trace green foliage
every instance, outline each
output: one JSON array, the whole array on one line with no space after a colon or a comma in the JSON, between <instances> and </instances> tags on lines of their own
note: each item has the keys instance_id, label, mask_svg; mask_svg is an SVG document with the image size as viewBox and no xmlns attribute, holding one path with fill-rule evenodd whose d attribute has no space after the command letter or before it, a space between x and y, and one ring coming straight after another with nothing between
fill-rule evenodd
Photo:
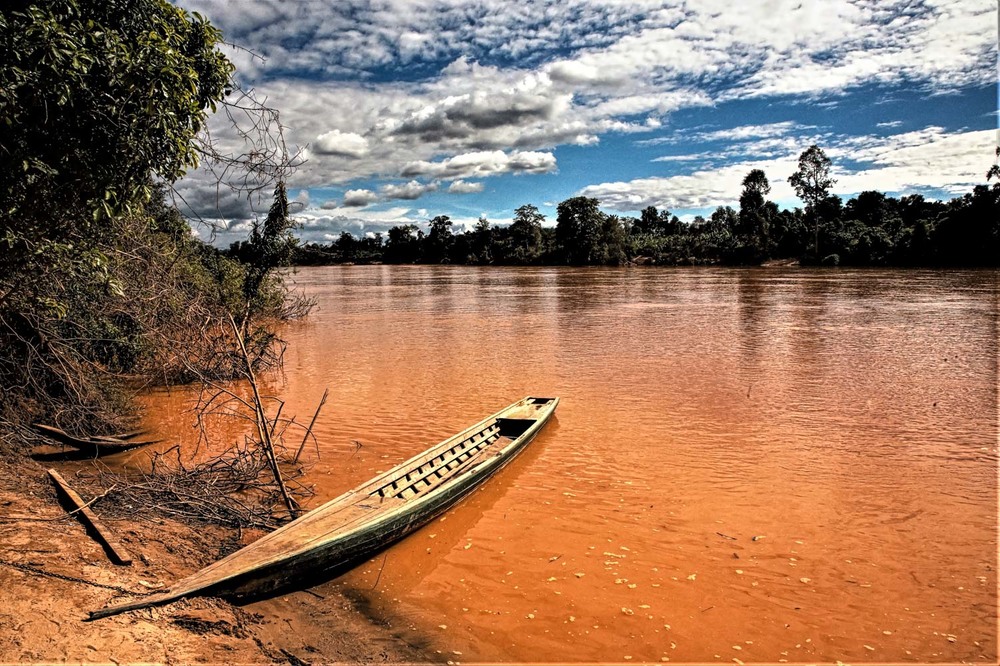
<instances>
[{"instance_id":1,"label":"green foliage","mask_svg":"<svg viewBox=\"0 0 1000 666\"><path fill-rule=\"evenodd\" d=\"M489 222L485 217L480 217L475 226L467 243L468 254L466 258L466 263L479 264L490 264L493 260L493 239L494 231Z\"/></svg>"},{"instance_id":2,"label":"green foliage","mask_svg":"<svg viewBox=\"0 0 1000 666\"><path fill-rule=\"evenodd\" d=\"M421 255L421 243L424 237L423 232L414 224L393 227L389 230L385 250L385 261L392 263L415 263Z\"/></svg>"},{"instance_id":3,"label":"green foliage","mask_svg":"<svg viewBox=\"0 0 1000 666\"><path fill-rule=\"evenodd\" d=\"M273 312L282 304L285 298L280 277L275 270L288 265L293 257L298 242L292 232L296 225L290 217L286 186L283 181L279 181L274 191L272 204L264 221L254 220L248 240L231 245L229 254L238 260L245 268L245 277L242 288L244 304L242 318L244 322L261 313Z\"/></svg>"},{"instance_id":4,"label":"green foliage","mask_svg":"<svg viewBox=\"0 0 1000 666\"><path fill-rule=\"evenodd\" d=\"M738 241L738 247L732 258L733 263L748 264L759 264L769 256L771 251L771 231L772 221L777 215L777 206L765 199L770 190L770 184L763 170L753 168L742 181L743 190L739 200L740 207L737 223L734 230Z\"/></svg>"},{"instance_id":5,"label":"green foliage","mask_svg":"<svg viewBox=\"0 0 1000 666\"><path fill-rule=\"evenodd\" d=\"M584 265L598 262L598 255L602 254L599 247L601 237L604 214L599 210L599 201L593 198L581 197L573 197L560 203L557 207L556 239L565 262L572 265Z\"/></svg>"},{"instance_id":6,"label":"green foliage","mask_svg":"<svg viewBox=\"0 0 1000 666\"><path fill-rule=\"evenodd\" d=\"M151 381L185 381L193 370L226 377L232 366L217 353L220 336L217 326L229 314L240 310L245 269L190 235L190 230L178 233L179 214L161 204L159 191L149 205L107 222L114 243L103 243L71 262L56 256L47 275L29 290L12 289L0 308L0 380L9 391L0 407L0 420L16 421L28 418L48 418L76 428L100 430L129 412L129 387L138 377Z\"/></svg>"},{"instance_id":7,"label":"green foliage","mask_svg":"<svg viewBox=\"0 0 1000 666\"><path fill-rule=\"evenodd\" d=\"M545 217L535 206L529 204L516 208L512 222L508 229L509 245L505 255L506 263L525 265L536 263L542 253L542 227Z\"/></svg>"},{"instance_id":8,"label":"green foliage","mask_svg":"<svg viewBox=\"0 0 1000 666\"><path fill-rule=\"evenodd\" d=\"M938 220L932 236L933 244L938 254L937 258L940 263L948 265L995 266L1000 262L1000 182L991 186L977 185L972 192L949 202L946 213Z\"/></svg>"},{"instance_id":9,"label":"green foliage","mask_svg":"<svg viewBox=\"0 0 1000 666\"><path fill-rule=\"evenodd\" d=\"M226 93L232 66L215 48L222 35L197 14L191 15L163 0L54 0L39 4L17 3L0 13L0 225L12 262L72 239L98 236L111 218L150 197L150 175L172 182L198 161L194 140L208 113Z\"/></svg>"},{"instance_id":10,"label":"green foliage","mask_svg":"<svg viewBox=\"0 0 1000 666\"><path fill-rule=\"evenodd\" d=\"M0 382L5 386L0 422L50 417L74 428L102 429L127 412L129 387L136 381L183 379L194 368L217 369L217 339L209 327L240 305L244 268L193 238L185 221L164 203L159 183L173 181L198 162L196 138L208 114L226 94L233 66L216 49L221 34L200 16L189 14L164 0L55 0L28 2L14 0L0 9Z\"/></svg>"},{"instance_id":11,"label":"green foliage","mask_svg":"<svg viewBox=\"0 0 1000 666\"><path fill-rule=\"evenodd\" d=\"M454 238L452 230L453 223L448 216L437 216L429 222L429 233L424 244L423 250L424 254L423 259L424 263L448 263L450 250L454 244Z\"/></svg>"},{"instance_id":12,"label":"green foliage","mask_svg":"<svg viewBox=\"0 0 1000 666\"><path fill-rule=\"evenodd\" d=\"M831 162L822 149L813 144L799 156L797 171L790 176L788 180L795 190L797 195L806 205L806 212L814 219L814 256L819 257L820 239L820 227L822 219L829 219L829 215L824 216L821 205L829 196L829 190L837 181L830 176Z\"/></svg>"},{"instance_id":13,"label":"green foliage","mask_svg":"<svg viewBox=\"0 0 1000 666\"><path fill-rule=\"evenodd\" d=\"M797 195L809 206L816 207L829 195L829 190L837 181L830 176L831 162L822 149L813 144L799 156L797 171L790 176L788 180L795 190Z\"/></svg>"}]
</instances>

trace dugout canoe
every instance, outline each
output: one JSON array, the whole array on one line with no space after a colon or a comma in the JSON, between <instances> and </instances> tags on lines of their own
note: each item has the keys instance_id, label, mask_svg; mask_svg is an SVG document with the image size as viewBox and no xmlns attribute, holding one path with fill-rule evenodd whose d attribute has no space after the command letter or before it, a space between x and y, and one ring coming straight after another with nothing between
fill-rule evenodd
<instances>
[{"instance_id":1,"label":"dugout canoe","mask_svg":"<svg viewBox=\"0 0 1000 666\"><path fill-rule=\"evenodd\" d=\"M168 590L130 602L109 606L89 613L92 620L198 595L223 596L254 596L289 589L372 554L407 535L448 510L516 456L535 437L556 410L559 398L526 397L293 521L253 543L176 583Z\"/></svg>"},{"instance_id":2,"label":"dugout canoe","mask_svg":"<svg viewBox=\"0 0 1000 666\"><path fill-rule=\"evenodd\" d=\"M59 428L35 422L32 427L35 431L62 445L71 447L90 455L101 456L114 454L157 443L162 440L153 440L139 441L134 438L144 433L140 430L113 436L76 437Z\"/></svg>"}]
</instances>

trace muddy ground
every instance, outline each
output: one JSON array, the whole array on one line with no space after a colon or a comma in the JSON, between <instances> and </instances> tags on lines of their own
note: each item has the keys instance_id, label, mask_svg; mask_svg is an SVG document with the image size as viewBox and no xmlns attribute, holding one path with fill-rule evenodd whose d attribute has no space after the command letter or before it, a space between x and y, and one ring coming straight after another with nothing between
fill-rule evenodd
<instances>
[{"instance_id":1,"label":"muddy ground","mask_svg":"<svg viewBox=\"0 0 1000 666\"><path fill-rule=\"evenodd\" d=\"M0 663L72 662L251 663L391 663L432 661L433 650L410 630L394 627L394 618L372 616L363 594L343 589L336 582L239 607L217 598L197 598L90 622L83 621L88 612L114 601L132 598L113 587L142 594L164 587L232 550L238 533L222 527L184 524L167 518L139 521L108 521L108 526L135 558L132 566L115 566L78 520L67 517L45 470L60 465L19 458L0 458ZM62 473L72 485L70 469ZM255 537L244 534L244 542Z\"/></svg>"}]
</instances>

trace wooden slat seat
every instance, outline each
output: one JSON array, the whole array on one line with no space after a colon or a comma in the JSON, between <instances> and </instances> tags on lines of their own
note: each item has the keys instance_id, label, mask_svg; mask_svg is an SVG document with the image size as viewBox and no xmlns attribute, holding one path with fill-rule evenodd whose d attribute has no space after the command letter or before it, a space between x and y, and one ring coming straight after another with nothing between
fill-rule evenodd
<instances>
[{"instance_id":1,"label":"wooden slat seat","mask_svg":"<svg viewBox=\"0 0 1000 666\"><path fill-rule=\"evenodd\" d=\"M438 456L419 467L416 471L392 482L379 490L379 494L392 496L407 499L435 485L445 477L445 473L450 472L499 438L498 428L494 425L464 441L458 446ZM485 437L476 443L474 438L481 435ZM440 458L440 462L434 462Z\"/></svg>"}]
</instances>

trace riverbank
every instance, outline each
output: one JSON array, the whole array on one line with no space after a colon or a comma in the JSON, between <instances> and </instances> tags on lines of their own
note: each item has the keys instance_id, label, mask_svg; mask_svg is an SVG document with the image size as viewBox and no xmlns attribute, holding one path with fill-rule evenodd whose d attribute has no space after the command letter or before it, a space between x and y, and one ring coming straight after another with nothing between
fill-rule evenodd
<instances>
[{"instance_id":1,"label":"riverbank","mask_svg":"<svg viewBox=\"0 0 1000 666\"><path fill-rule=\"evenodd\" d=\"M144 593L163 587L218 558L220 554L261 536L213 526L184 524L167 518L141 521L109 521L109 526L135 558L131 566L114 566L76 518L67 518L42 464L30 459L4 460L0 468L0 635L0 663L73 662L149 662L172 663L204 662L301 664L314 662L369 663L428 662L429 652L418 637L395 628L393 618L372 616L363 597L330 582L311 592L297 592L240 607L216 598L196 598L93 622L83 622L88 612L124 596L118 589Z\"/></svg>"}]
</instances>

